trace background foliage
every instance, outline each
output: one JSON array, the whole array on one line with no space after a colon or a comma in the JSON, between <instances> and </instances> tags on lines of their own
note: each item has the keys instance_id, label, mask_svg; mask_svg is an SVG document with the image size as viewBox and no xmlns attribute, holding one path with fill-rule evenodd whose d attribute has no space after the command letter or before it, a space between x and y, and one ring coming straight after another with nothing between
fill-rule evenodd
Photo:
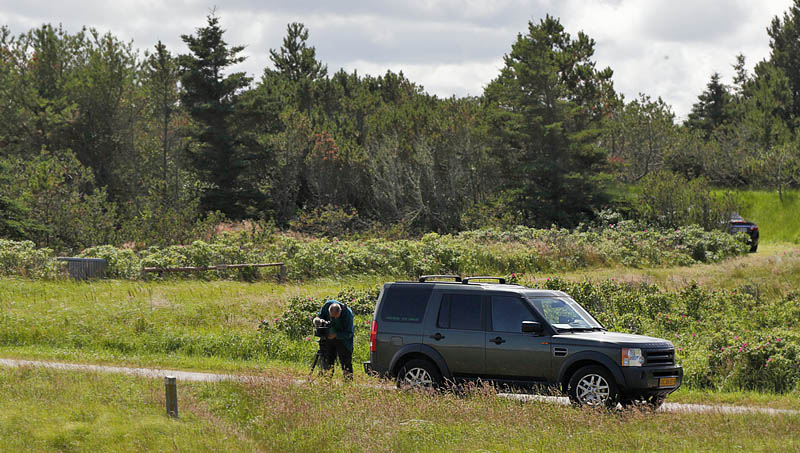
<instances>
[{"instance_id":1,"label":"background foliage","mask_svg":"<svg viewBox=\"0 0 800 453\"><path fill-rule=\"evenodd\" d=\"M16 35L5 26L0 30L0 116L0 234L7 239L30 241L66 254L102 244L166 246L208 239L208 225L221 219L270 222L276 227L332 237L347 234L417 238L429 232L444 234L490 227L508 230L515 226L572 228L595 219L607 205L626 214L627 218L667 227L698 224L707 230L718 228L737 206L708 188L754 188L777 191L780 199L799 184L800 158L797 78L799 1L782 17L775 17L768 29L772 54L749 72L744 55L735 56L736 78L728 86L714 73L686 122L678 125L669 105L644 93L629 101L614 91L612 68L597 68L593 59L596 42L582 32L573 35L553 16L530 22L511 45L498 76L476 97L440 99L397 72L374 76L330 70L316 55L311 31L299 23L288 24L284 40L270 52L262 75L255 78L235 71L243 45L227 43L217 15L182 36L189 52L177 56L159 42L143 53L113 35L86 29L74 33L48 23Z\"/></svg>"},{"instance_id":2,"label":"background foliage","mask_svg":"<svg viewBox=\"0 0 800 453\"><path fill-rule=\"evenodd\" d=\"M154 246L137 249L116 247L108 245L86 248L79 256L107 259L106 277L132 279L186 278L251 280L274 277L275 271L251 268L178 274L142 273L142 267L198 267L222 264L242 264L264 262L284 262L289 279L300 279L357 275L393 275L413 278L426 274L489 274L532 273L573 270L587 267L622 265L636 267L661 267L715 262L744 253L747 249L745 234L733 236L717 231L708 232L696 226L657 230L642 228L631 220L597 226L586 226L573 230L555 228L537 229L520 226L508 231L488 228L444 235L430 233L417 240L303 238L273 233L264 239L247 232L222 234L209 242L197 240L188 245ZM0 275L55 277L57 267L52 249L37 249L32 242L0 240L5 249L0 252L0 260L7 264L0 269Z\"/></svg>"}]
</instances>

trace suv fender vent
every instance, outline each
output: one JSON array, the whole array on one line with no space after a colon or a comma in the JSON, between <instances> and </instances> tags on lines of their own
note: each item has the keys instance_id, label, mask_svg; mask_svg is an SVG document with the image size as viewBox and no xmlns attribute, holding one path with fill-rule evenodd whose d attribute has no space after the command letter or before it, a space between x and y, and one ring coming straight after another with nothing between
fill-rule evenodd
<instances>
[{"instance_id":1,"label":"suv fender vent","mask_svg":"<svg viewBox=\"0 0 800 453\"><path fill-rule=\"evenodd\" d=\"M553 355L556 357L565 357L568 353L568 349L565 347L554 347L553 351Z\"/></svg>"}]
</instances>

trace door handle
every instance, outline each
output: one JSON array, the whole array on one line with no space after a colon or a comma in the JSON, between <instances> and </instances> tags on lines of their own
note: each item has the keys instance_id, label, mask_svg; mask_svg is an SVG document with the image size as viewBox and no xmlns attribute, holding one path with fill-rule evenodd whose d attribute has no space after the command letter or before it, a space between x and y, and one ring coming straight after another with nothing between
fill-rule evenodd
<instances>
[{"instance_id":1,"label":"door handle","mask_svg":"<svg viewBox=\"0 0 800 453\"><path fill-rule=\"evenodd\" d=\"M499 337L497 337L493 339L488 340L492 342L493 342L498 345L506 342L505 341L505 340L498 336Z\"/></svg>"},{"instance_id":2,"label":"door handle","mask_svg":"<svg viewBox=\"0 0 800 453\"><path fill-rule=\"evenodd\" d=\"M437 332L436 334L432 335L430 335L430 339L431 338L438 341L446 337L443 337L445 336L440 334L442 333Z\"/></svg>"}]
</instances>

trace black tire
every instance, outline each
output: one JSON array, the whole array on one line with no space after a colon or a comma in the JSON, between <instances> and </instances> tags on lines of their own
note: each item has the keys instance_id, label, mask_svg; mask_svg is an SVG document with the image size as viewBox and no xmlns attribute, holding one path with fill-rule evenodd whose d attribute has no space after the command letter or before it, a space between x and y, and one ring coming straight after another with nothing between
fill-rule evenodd
<instances>
[{"instance_id":1,"label":"black tire","mask_svg":"<svg viewBox=\"0 0 800 453\"><path fill-rule=\"evenodd\" d=\"M755 245L751 245L750 250L749 248L750 253L754 253L756 252L758 248L758 244L753 244Z\"/></svg>"},{"instance_id":2,"label":"black tire","mask_svg":"<svg viewBox=\"0 0 800 453\"><path fill-rule=\"evenodd\" d=\"M404 364L399 370L396 376L396 380L398 388L405 389L417 389L421 390L434 389L440 387L442 381L441 374L436 366L428 360L420 359L412 359Z\"/></svg>"},{"instance_id":3,"label":"black tire","mask_svg":"<svg viewBox=\"0 0 800 453\"><path fill-rule=\"evenodd\" d=\"M574 373L571 378L568 385L568 395L573 404L578 406L614 408L619 400L619 395L616 382L610 372L602 366L591 365L581 368Z\"/></svg>"}]
</instances>

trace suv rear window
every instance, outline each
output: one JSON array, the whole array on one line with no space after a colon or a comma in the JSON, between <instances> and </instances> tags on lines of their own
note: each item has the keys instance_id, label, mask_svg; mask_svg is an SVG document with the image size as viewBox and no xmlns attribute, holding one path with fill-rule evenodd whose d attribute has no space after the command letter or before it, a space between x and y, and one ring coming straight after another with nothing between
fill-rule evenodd
<instances>
[{"instance_id":1,"label":"suv rear window","mask_svg":"<svg viewBox=\"0 0 800 453\"><path fill-rule=\"evenodd\" d=\"M381 317L382 321L397 322L404 322L417 323L421 322L424 315L428 300L433 289L432 285L427 287L413 286L392 285L385 290L382 302Z\"/></svg>"}]
</instances>

